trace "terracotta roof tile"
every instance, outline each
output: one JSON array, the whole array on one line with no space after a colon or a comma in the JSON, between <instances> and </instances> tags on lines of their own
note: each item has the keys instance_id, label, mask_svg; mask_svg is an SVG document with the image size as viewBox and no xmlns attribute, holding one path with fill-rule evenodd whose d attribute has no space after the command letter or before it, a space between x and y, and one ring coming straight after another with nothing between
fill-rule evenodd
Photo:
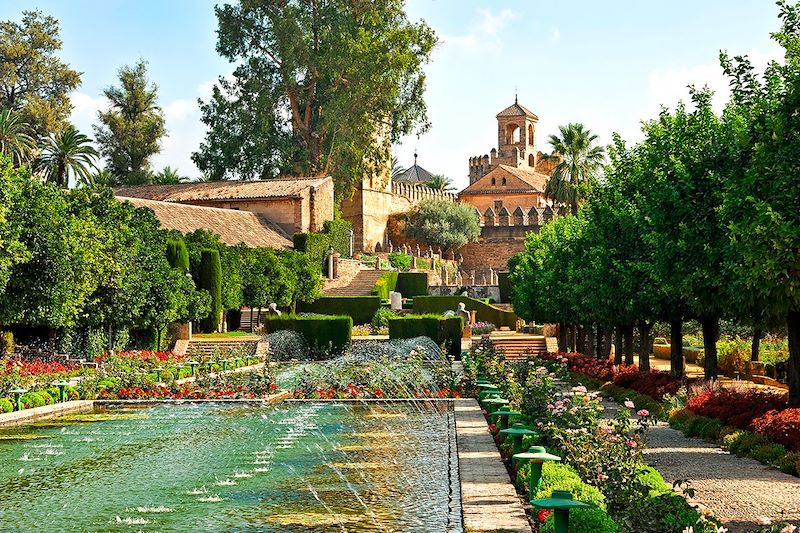
<instances>
[{"instance_id":1,"label":"terracotta roof tile","mask_svg":"<svg viewBox=\"0 0 800 533\"><path fill-rule=\"evenodd\" d=\"M515 101L515 103L500 112L495 116L498 118L507 117L522 116L526 116L538 121L538 117L531 111L526 108Z\"/></svg>"},{"instance_id":2,"label":"terracotta roof tile","mask_svg":"<svg viewBox=\"0 0 800 533\"><path fill-rule=\"evenodd\" d=\"M493 169L476 181L460 192L459 195L480 194L490 192L499 194L508 193L544 192L549 176L530 170L504 165L499 165ZM513 188L504 188L488 185L492 176L501 173L497 171L503 171L521 180L527 186L524 188L515 187Z\"/></svg>"},{"instance_id":3,"label":"terracotta roof tile","mask_svg":"<svg viewBox=\"0 0 800 533\"><path fill-rule=\"evenodd\" d=\"M115 194L129 198L139 198L169 202L184 202L214 200L232 200L245 199L298 197L306 188L315 188L331 178L327 177L313 177L311 178L297 178L275 179L259 181L225 181L189 183L169 185L147 185L120 187L115 189Z\"/></svg>"},{"instance_id":4,"label":"terracotta roof tile","mask_svg":"<svg viewBox=\"0 0 800 533\"><path fill-rule=\"evenodd\" d=\"M251 247L292 248L292 242L279 227L264 217L253 212L196 206L138 198L131 198L117 195L118 201L126 201L137 207L151 208L164 229L174 229L186 234L202 228L219 234L224 244L235 245L241 242Z\"/></svg>"}]
</instances>

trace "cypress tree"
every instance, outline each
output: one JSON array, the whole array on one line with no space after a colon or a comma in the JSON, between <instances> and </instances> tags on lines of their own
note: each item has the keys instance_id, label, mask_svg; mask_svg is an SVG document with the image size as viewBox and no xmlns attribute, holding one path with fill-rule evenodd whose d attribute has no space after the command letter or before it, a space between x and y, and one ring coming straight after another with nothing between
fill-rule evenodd
<instances>
[{"instance_id":1,"label":"cypress tree","mask_svg":"<svg viewBox=\"0 0 800 533\"><path fill-rule=\"evenodd\" d=\"M200 327L201 331L209 333L218 331L219 327L220 315L222 311L221 283L222 279L222 272L219 251L214 249L203 249L201 253L198 284L198 288L207 290L211 296L211 311L207 318L200 321Z\"/></svg>"},{"instance_id":2,"label":"cypress tree","mask_svg":"<svg viewBox=\"0 0 800 533\"><path fill-rule=\"evenodd\" d=\"M171 267L181 272L185 272L189 270L189 257L186 245L182 238L177 238L167 240L167 252L166 250L167 259Z\"/></svg>"}]
</instances>

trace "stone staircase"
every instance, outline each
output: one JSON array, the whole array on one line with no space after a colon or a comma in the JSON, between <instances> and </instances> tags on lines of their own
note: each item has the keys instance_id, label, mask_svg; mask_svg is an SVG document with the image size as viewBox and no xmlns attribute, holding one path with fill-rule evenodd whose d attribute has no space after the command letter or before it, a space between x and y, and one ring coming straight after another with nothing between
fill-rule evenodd
<instances>
[{"instance_id":1,"label":"stone staircase","mask_svg":"<svg viewBox=\"0 0 800 533\"><path fill-rule=\"evenodd\" d=\"M384 271L368 270L362 270L358 272L349 285L342 287L329 289L325 291L325 296L367 296L371 295L374 286L380 276L385 273Z\"/></svg>"},{"instance_id":2,"label":"stone staircase","mask_svg":"<svg viewBox=\"0 0 800 533\"><path fill-rule=\"evenodd\" d=\"M530 355L549 352L548 347L547 338L543 336L530 335L524 334L498 332L490 334L490 340L495 349L503 352L507 360L512 361L518 361L525 360Z\"/></svg>"},{"instance_id":3,"label":"stone staircase","mask_svg":"<svg viewBox=\"0 0 800 533\"><path fill-rule=\"evenodd\" d=\"M239 357L248 357L258 354L260 341L254 339L242 340L221 340L191 339L186 352L189 358L200 360L205 360L236 356Z\"/></svg>"}]
</instances>

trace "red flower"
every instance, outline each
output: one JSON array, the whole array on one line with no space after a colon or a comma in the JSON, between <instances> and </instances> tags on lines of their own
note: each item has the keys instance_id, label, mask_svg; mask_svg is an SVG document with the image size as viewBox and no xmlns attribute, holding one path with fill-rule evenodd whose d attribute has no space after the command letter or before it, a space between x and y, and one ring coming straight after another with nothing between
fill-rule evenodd
<instances>
[{"instance_id":1,"label":"red flower","mask_svg":"<svg viewBox=\"0 0 800 533\"><path fill-rule=\"evenodd\" d=\"M552 512L552 510L544 509L540 509L537 514L537 516L538 522L543 523L546 519Z\"/></svg>"}]
</instances>

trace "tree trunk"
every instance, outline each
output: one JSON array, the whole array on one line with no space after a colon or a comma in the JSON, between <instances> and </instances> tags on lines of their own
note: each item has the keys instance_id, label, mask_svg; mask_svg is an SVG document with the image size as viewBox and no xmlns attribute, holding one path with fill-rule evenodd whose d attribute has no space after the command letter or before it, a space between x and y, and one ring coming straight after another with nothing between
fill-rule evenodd
<instances>
[{"instance_id":1,"label":"tree trunk","mask_svg":"<svg viewBox=\"0 0 800 533\"><path fill-rule=\"evenodd\" d=\"M641 321L638 326L640 338L638 364L640 371L650 371L650 351L651 347L650 334L652 328L651 324L645 321Z\"/></svg>"},{"instance_id":2,"label":"tree trunk","mask_svg":"<svg viewBox=\"0 0 800 533\"><path fill-rule=\"evenodd\" d=\"M586 343L587 351L587 355L591 357L596 357L595 346L596 348L595 330L593 325L589 325L587 328L587 339Z\"/></svg>"},{"instance_id":3,"label":"tree trunk","mask_svg":"<svg viewBox=\"0 0 800 533\"><path fill-rule=\"evenodd\" d=\"M596 347L595 358L602 359L605 340L605 336L604 329L601 323L597 325Z\"/></svg>"},{"instance_id":4,"label":"tree trunk","mask_svg":"<svg viewBox=\"0 0 800 533\"><path fill-rule=\"evenodd\" d=\"M622 328L623 334L623 339L625 362L626 365L633 365L634 361L634 352L633 343L634 325L627 325Z\"/></svg>"},{"instance_id":5,"label":"tree trunk","mask_svg":"<svg viewBox=\"0 0 800 533\"><path fill-rule=\"evenodd\" d=\"M800 407L800 311L789 311L787 318L788 340L789 357L788 366L788 373L789 399L788 403L789 407Z\"/></svg>"},{"instance_id":6,"label":"tree trunk","mask_svg":"<svg viewBox=\"0 0 800 533\"><path fill-rule=\"evenodd\" d=\"M610 359L611 355L612 337L612 331L610 330L606 332L604 340L602 359Z\"/></svg>"},{"instance_id":7,"label":"tree trunk","mask_svg":"<svg viewBox=\"0 0 800 533\"><path fill-rule=\"evenodd\" d=\"M682 351L682 320L671 320L670 339L671 348L670 351L670 370L672 377L679 379L683 377L684 373L684 361Z\"/></svg>"},{"instance_id":8,"label":"tree trunk","mask_svg":"<svg viewBox=\"0 0 800 533\"><path fill-rule=\"evenodd\" d=\"M567 326L563 323L558 323L558 348L560 352L566 352L567 340Z\"/></svg>"},{"instance_id":9,"label":"tree trunk","mask_svg":"<svg viewBox=\"0 0 800 533\"><path fill-rule=\"evenodd\" d=\"M575 348L575 351L579 353L585 353L585 330L583 326L579 325L578 324L577 329Z\"/></svg>"},{"instance_id":10,"label":"tree trunk","mask_svg":"<svg viewBox=\"0 0 800 533\"><path fill-rule=\"evenodd\" d=\"M718 376L718 361L716 344L719 337L719 317L701 317L700 321L702 328L704 340L704 376L706 380L716 380Z\"/></svg>"},{"instance_id":11,"label":"tree trunk","mask_svg":"<svg viewBox=\"0 0 800 533\"><path fill-rule=\"evenodd\" d=\"M762 329L756 326L753 330L753 335L751 347L751 361L759 361L760 351L760 341L762 337L763 333Z\"/></svg>"},{"instance_id":12,"label":"tree trunk","mask_svg":"<svg viewBox=\"0 0 800 533\"><path fill-rule=\"evenodd\" d=\"M614 333L614 364L619 366L622 362L623 350L623 341L622 326L616 326Z\"/></svg>"},{"instance_id":13,"label":"tree trunk","mask_svg":"<svg viewBox=\"0 0 800 533\"><path fill-rule=\"evenodd\" d=\"M569 328L570 336L570 351L575 352L577 351L577 346L576 348L577 342L577 325L571 324Z\"/></svg>"}]
</instances>

